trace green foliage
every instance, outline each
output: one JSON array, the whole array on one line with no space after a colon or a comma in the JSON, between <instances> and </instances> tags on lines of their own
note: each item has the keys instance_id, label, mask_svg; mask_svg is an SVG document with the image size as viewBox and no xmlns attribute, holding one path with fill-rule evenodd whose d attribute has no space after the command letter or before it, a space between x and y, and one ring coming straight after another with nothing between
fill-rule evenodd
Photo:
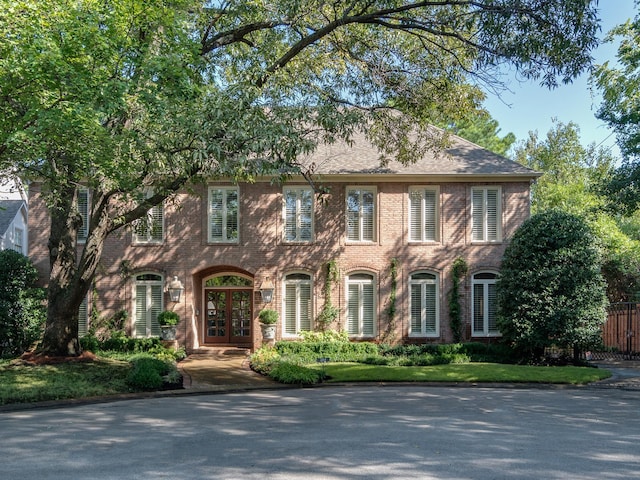
<instances>
[{"instance_id":1,"label":"green foliage","mask_svg":"<svg viewBox=\"0 0 640 480\"><path fill-rule=\"evenodd\" d=\"M250 365L253 370L264 375L268 375L271 370L280 360L280 355L274 347L270 346L264 346L253 353L250 358Z\"/></svg>"},{"instance_id":2,"label":"green foliage","mask_svg":"<svg viewBox=\"0 0 640 480\"><path fill-rule=\"evenodd\" d=\"M126 379L127 384L136 389L141 390L157 390L162 388L167 384L176 384L181 382L180 374L176 375L177 369L174 362L169 362L155 357L149 354L140 354L130 358L132 368Z\"/></svg>"},{"instance_id":3,"label":"green foliage","mask_svg":"<svg viewBox=\"0 0 640 480\"><path fill-rule=\"evenodd\" d=\"M52 258L48 321L61 328L47 328L42 348L52 352L67 352L77 339L71 338L75 319L58 312L75 312L87 292L107 236L133 224L190 182L213 177L251 181L261 174L283 179L305 172L296 160L320 143L349 139L362 128L385 157L407 163L443 142L428 126L439 118L457 119L461 114L478 108L483 96L476 80L487 81L498 63L510 62L523 76L549 86L569 81L589 67L598 29L596 6L582 0L509 0L496 7L493 2L442 4L377 0L353 6L348 2L281 1L212 3L193 0L151 2L140 0L60 0L53 2L28 0L6 3L0 11L0 168L21 172L44 182L41 192L52 218L48 244L61 246ZM76 187L85 181L92 190L88 238L80 249L76 241L79 225ZM152 184L154 193L147 197L145 189Z\"/></svg>"},{"instance_id":4,"label":"green foliage","mask_svg":"<svg viewBox=\"0 0 640 480\"><path fill-rule=\"evenodd\" d=\"M466 262L463 258L459 257L453 262L452 269L452 287L448 295L448 301L450 324L453 335L454 342L460 342L462 339L462 310L460 302L460 293L459 291L461 279L468 273L468 266Z\"/></svg>"},{"instance_id":5,"label":"green foliage","mask_svg":"<svg viewBox=\"0 0 640 480\"><path fill-rule=\"evenodd\" d=\"M179 315L173 311L165 310L158 314L157 318L159 325L164 326L174 326L178 324L180 319Z\"/></svg>"},{"instance_id":6,"label":"green foliage","mask_svg":"<svg viewBox=\"0 0 640 480\"><path fill-rule=\"evenodd\" d=\"M512 132L507 133L504 137L500 136L499 122L492 118L488 112L482 110L475 112L470 112L467 116L456 121L443 122L438 125L453 133L461 137L485 148L499 155L505 156L517 138Z\"/></svg>"},{"instance_id":7,"label":"green foliage","mask_svg":"<svg viewBox=\"0 0 640 480\"><path fill-rule=\"evenodd\" d=\"M497 287L498 326L506 342L514 347L523 358L536 361L542 354L545 348L555 344L564 348L587 349L599 342L601 324L605 321L607 303L604 280L600 271L601 257L592 232L585 222L578 217L561 211L551 210L533 216L519 228L505 252Z\"/></svg>"},{"instance_id":8,"label":"green foliage","mask_svg":"<svg viewBox=\"0 0 640 480\"><path fill-rule=\"evenodd\" d=\"M279 316L278 312L276 310L268 309L264 309L259 312L259 319L260 323L267 325L271 325L277 323Z\"/></svg>"},{"instance_id":9,"label":"green foliage","mask_svg":"<svg viewBox=\"0 0 640 480\"><path fill-rule=\"evenodd\" d=\"M0 256L0 357L11 357L20 355L41 338L45 318L44 301L44 290L36 287L38 276L37 270L26 256L12 250L1 250Z\"/></svg>"},{"instance_id":10,"label":"green foliage","mask_svg":"<svg viewBox=\"0 0 640 480\"><path fill-rule=\"evenodd\" d=\"M299 364L286 361L282 361L275 364L269 373L269 377L281 383L288 384L310 385L318 383L323 379L324 375L322 372Z\"/></svg>"},{"instance_id":11,"label":"green foliage","mask_svg":"<svg viewBox=\"0 0 640 480\"><path fill-rule=\"evenodd\" d=\"M289 358L294 358L311 363L315 362L319 358L328 358L332 361L357 361L372 355L377 355L378 351L378 345L368 342L317 342L280 341L275 343L275 349L282 357Z\"/></svg>"},{"instance_id":12,"label":"green foliage","mask_svg":"<svg viewBox=\"0 0 640 480\"><path fill-rule=\"evenodd\" d=\"M389 271L390 273L390 286L391 288L389 296L389 302L386 311L388 319L386 330L382 337L384 342L392 342L396 334L396 316L397 290L398 262L397 258L392 258Z\"/></svg>"},{"instance_id":13,"label":"green foliage","mask_svg":"<svg viewBox=\"0 0 640 480\"><path fill-rule=\"evenodd\" d=\"M315 343L330 343L332 342L347 343L350 341L348 332L344 330L327 330L319 332L313 331L300 331L299 335L304 342Z\"/></svg>"},{"instance_id":14,"label":"green foliage","mask_svg":"<svg viewBox=\"0 0 640 480\"><path fill-rule=\"evenodd\" d=\"M178 349L168 348L164 347L160 339L156 337L146 338L134 338L126 336L123 332L114 332L110 338L101 340L92 335L87 335L81 338L80 342L83 349L103 356L127 358L132 354L143 353L147 353L164 360L179 361L187 357L183 348ZM114 353L120 353L124 355L114 355Z\"/></svg>"},{"instance_id":15,"label":"green foliage","mask_svg":"<svg viewBox=\"0 0 640 480\"><path fill-rule=\"evenodd\" d=\"M331 260L326 263L325 282L323 287L324 299L324 304L316 320L322 330L326 330L338 317L340 309L332 304L331 293L332 286L339 279L339 273L336 260Z\"/></svg>"},{"instance_id":16,"label":"green foliage","mask_svg":"<svg viewBox=\"0 0 640 480\"><path fill-rule=\"evenodd\" d=\"M618 145L625 161L617 170L611 181L607 186L606 192L618 211L622 210L628 213L635 211L640 204L640 167L638 160L640 153L640 104L637 97L637 92L640 87L640 35L640 17L636 16L633 20L618 26L611 31L605 41L610 42L619 41L616 62L606 62L596 68L593 76L596 86L602 94L602 103L595 115L615 131Z\"/></svg>"}]
</instances>

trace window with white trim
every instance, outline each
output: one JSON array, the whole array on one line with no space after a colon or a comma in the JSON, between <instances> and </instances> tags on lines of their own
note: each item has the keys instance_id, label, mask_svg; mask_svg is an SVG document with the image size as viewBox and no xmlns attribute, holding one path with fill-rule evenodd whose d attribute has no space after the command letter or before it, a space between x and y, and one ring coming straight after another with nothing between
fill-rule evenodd
<instances>
[{"instance_id":1,"label":"window with white trim","mask_svg":"<svg viewBox=\"0 0 640 480\"><path fill-rule=\"evenodd\" d=\"M376 324L376 301L373 275L365 273L353 273L347 277L346 282L347 308L347 316L346 323L347 331L350 336L363 337L371 337L375 336Z\"/></svg>"},{"instance_id":2,"label":"window with white trim","mask_svg":"<svg viewBox=\"0 0 640 480\"><path fill-rule=\"evenodd\" d=\"M471 195L472 199L471 209L472 211L472 241L495 242L501 241L502 229L501 221L502 217L501 196L501 191L500 187L473 187Z\"/></svg>"},{"instance_id":3,"label":"window with white trim","mask_svg":"<svg viewBox=\"0 0 640 480\"><path fill-rule=\"evenodd\" d=\"M439 219L438 206L439 192L437 187L420 187L416 186L409 189L409 239L413 242L433 242L438 241L438 229Z\"/></svg>"},{"instance_id":4,"label":"window with white trim","mask_svg":"<svg viewBox=\"0 0 640 480\"><path fill-rule=\"evenodd\" d=\"M153 244L162 243L164 236L164 213L163 204L161 203L150 208L145 216L136 220L133 226L133 242L136 244ZM153 190L149 190L146 193L147 199L153 195Z\"/></svg>"},{"instance_id":5,"label":"window with white trim","mask_svg":"<svg viewBox=\"0 0 640 480\"><path fill-rule=\"evenodd\" d=\"M375 231L376 227L375 223L376 207L376 190L372 187L347 187L346 208L347 238L350 241L372 242L376 240Z\"/></svg>"},{"instance_id":6,"label":"window with white trim","mask_svg":"<svg viewBox=\"0 0 640 480\"><path fill-rule=\"evenodd\" d=\"M134 319L133 332L135 337L142 337L159 336L160 332L160 327L157 320L158 314L164 309L163 280L162 275L151 273L136 274L134 285L133 298L133 321Z\"/></svg>"},{"instance_id":7,"label":"window with white trim","mask_svg":"<svg viewBox=\"0 0 640 480\"><path fill-rule=\"evenodd\" d=\"M82 220L82 226L78 229L77 238L78 242L85 242L88 236L89 226L89 222L90 196L89 189L85 187L79 187L77 194L77 206L78 212Z\"/></svg>"},{"instance_id":8,"label":"window with white trim","mask_svg":"<svg viewBox=\"0 0 640 480\"><path fill-rule=\"evenodd\" d=\"M415 272L410 275L409 285L410 291L410 324L409 335L416 337L437 337L440 335L439 316L439 283L437 274L429 272Z\"/></svg>"},{"instance_id":9,"label":"window with white trim","mask_svg":"<svg viewBox=\"0 0 640 480\"><path fill-rule=\"evenodd\" d=\"M500 336L496 321L496 284L497 274L492 272L480 272L472 275L472 336L481 337Z\"/></svg>"},{"instance_id":10,"label":"window with white trim","mask_svg":"<svg viewBox=\"0 0 640 480\"><path fill-rule=\"evenodd\" d=\"M285 276L284 285L284 309L283 336L297 336L302 331L310 331L312 327L311 314L312 307L311 298L312 285L311 276L303 273L293 273Z\"/></svg>"},{"instance_id":11,"label":"window with white trim","mask_svg":"<svg viewBox=\"0 0 640 480\"><path fill-rule=\"evenodd\" d=\"M239 188L235 187L209 187L208 210L208 241L214 243L239 243Z\"/></svg>"},{"instance_id":12,"label":"window with white trim","mask_svg":"<svg viewBox=\"0 0 640 480\"><path fill-rule=\"evenodd\" d=\"M313 218L314 198L312 189L303 187L285 187L283 193L283 200L284 234L283 238L285 242L311 242L313 239Z\"/></svg>"},{"instance_id":13,"label":"window with white trim","mask_svg":"<svg viewBox=\"0 0 640 480\"><path fill-rule=\"evenodd\" d=\"M13 250L24 255L25 254L24 249L24 233L23 229L15 227L14 229L13 242Z\"/></svg>"}]
</instances>

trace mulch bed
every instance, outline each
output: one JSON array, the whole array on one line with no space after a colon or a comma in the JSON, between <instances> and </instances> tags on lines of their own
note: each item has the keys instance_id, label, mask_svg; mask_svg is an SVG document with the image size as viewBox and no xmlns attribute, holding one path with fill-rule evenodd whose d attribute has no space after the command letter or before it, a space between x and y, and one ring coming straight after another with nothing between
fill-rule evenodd
<instances>
[{"instance_id":1,"label":"mulch bed","mask_svg":"<svg viewBox=\"0 0 640 480\"><path fill-rule=\"evenodd\" d=\"M74 356L50 356L42 353L32 352L27 352L22 355L11 363L13 365L25 365L29 366L44 365L52 365L66 363L83 363L92 362L97 360L96 355L88 351L83 351L80 355Z\"/></svg>"}]
</instances>

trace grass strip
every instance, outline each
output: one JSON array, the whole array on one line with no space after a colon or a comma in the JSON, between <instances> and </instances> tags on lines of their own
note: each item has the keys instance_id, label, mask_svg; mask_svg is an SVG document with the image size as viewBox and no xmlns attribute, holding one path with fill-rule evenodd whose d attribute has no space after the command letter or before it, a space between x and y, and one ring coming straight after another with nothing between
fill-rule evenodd
<instances>
[{"instance_id":1,"label":"grass strip","mask_svg":"<svg viewBox=\"0 0 640 480\"><path fill-rule=\"evenodd\" d=\"M493 383L540 383L581 385L608 378L612 375L608 370L595 368L570 366L558 367L531 366L485 363L454 364L418 367L410 366L383 366L354 363L329 363L322 365L314 365L313 368L322 369L330 378L325 382L442 382Z\"/></svg>"},{"instance_id":2,"label":"grass strip","mask_svg":"<svg viewBox=\"0 0 640 480\"><path fill-rule=\"evenodd\" d=\"M131 366L128 362L109 359L99 359L91 362L65 363L50 365L18 365L7 362L0 362L0 405L14 403L28 403L40 401L91 397L130 392L131 388L124 382Z\"/></svg>"}]
</instances>

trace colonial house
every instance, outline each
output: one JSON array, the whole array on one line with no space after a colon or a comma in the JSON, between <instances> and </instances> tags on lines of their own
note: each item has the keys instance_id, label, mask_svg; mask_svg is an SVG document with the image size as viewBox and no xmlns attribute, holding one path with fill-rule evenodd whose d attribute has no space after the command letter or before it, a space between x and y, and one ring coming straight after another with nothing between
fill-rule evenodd
<instances>
[{"instance_id":1,"label":"colonial house","mask_svg":"<svg viewBox=\"0 0 640 480\"><path fill-rule=\"evenodd\" d=\"M92 299L81 309L81 331L86 331L89 312L93 308L96 317L108 317L127 311L126 330L133 336L153 336L159 333L157 314L167 308L180 314L177 342L190 352L205 346L236 346L257 348L262 342L257 316L264 308L278 310L277 339L296 339L303 330L326 328L346 330L352 339L385 342L450 342L454 338L447 299L453 284L452 266L459 257L469 266L460 283L463 340L488 340L500 335L495 322L495 282L508 239L530 214L530 186L539 174L455 136L450 148L438 154L429 154L406 167L395 162L380 167L378 152L361 137L351 145L342 144L322 147L307 160L315 164L316 180L326 193L318 195L301 176L279 186L267 178L240 184L218 181L195 186L179 194L178 200L153 209L147 218L130 230L112 236L106 244ZM31 258L43 273L48 272L47 229L37 229L30 238ZM33 226L46 224L47 214L36 184L30 190L30 221ZM321 315L327 303L338 309L336 318ZM179 287L180 299L171 298L167 289L172 283ZM91 191L81 191L81 209L88 205Z\"/></svg>"}]
</instances>

